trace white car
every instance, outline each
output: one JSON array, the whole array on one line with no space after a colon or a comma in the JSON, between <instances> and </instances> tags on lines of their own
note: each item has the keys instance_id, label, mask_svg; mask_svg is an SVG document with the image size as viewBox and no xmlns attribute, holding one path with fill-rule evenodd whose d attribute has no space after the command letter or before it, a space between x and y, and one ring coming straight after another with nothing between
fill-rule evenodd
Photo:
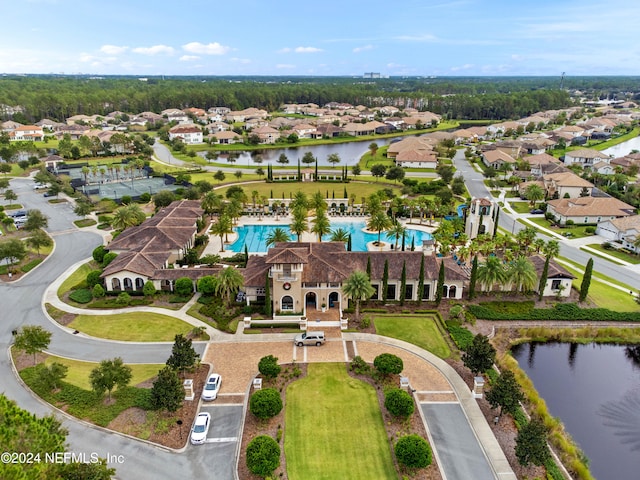
<instances>
[{"instance_id":1,"label":"white car","mask_svg":"<svg viewBox=\"0 0 640 480\"><path fill-rule=\"evenodd\" d=\"M190 437L190 442L194 445L200 445L205 443L210 425L211 417L209 413L205 412L200 412L197 416L193 425Z\"/></svg>"},{"instance_id":2,"label":"white car","mask_svg":"<svg viewBox=\"0 0 640 480\"><path fill-rule=\"evenodd\" d=\"M206 401L215 400L220 389L221 383L221 376L216 373L212 373L208 378L204 386L201 398Z\"/></svg>"}]
</instances>

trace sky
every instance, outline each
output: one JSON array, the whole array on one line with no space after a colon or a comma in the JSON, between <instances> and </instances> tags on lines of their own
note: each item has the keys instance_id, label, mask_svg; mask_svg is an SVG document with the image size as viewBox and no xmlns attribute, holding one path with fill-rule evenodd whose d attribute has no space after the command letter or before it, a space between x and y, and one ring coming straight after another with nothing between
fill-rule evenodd
<instances>
[{"instance_id":1,"label":"sky","mask_svg":"<svg viewBox=\"0 0 640 480\"><path fill-rule=\"evenodd\" d=\"M239 2L207 0L4 0L1 10L3 18L0 40L0 73L123 75L276 75L361 76L366 72L377 72L384 76L455 76L568 75L640 75L640 1L636 0L451 0L402 0L398 2L375 0L243 0Z\"/></svg>"}]
</instances>

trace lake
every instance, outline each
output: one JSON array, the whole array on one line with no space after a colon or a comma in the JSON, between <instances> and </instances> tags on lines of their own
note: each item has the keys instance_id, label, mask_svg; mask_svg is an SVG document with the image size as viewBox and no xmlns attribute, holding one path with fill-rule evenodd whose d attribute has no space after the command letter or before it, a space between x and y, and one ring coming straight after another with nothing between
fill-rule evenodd
<instances>
[{"instance_id":1,"label":"lake","mask_svg":"<svg viewBox=\"0 0 640 480\"><path fill-rule=\"evenodd\" d=\"M629 154L632 150L636 150L640 151L640 137L636 137L629 140L604 150L602 152L617 158L622 157Z\"/></svg>"},{"instance_id":2,"label":"lake","mask_svg":"<svg viewBox=\"0 0 640 480\"><path fill-rule=\"evenodd\" d=\"M583 345L566 343L530 343L514 347L513 355L533 382L537 390L546 402L550 413L561 420L568 431L590 460L590 470L598 480L628 480L640 478L640 346L626 346L598 344Z\"/></svg>"}]
</instances>

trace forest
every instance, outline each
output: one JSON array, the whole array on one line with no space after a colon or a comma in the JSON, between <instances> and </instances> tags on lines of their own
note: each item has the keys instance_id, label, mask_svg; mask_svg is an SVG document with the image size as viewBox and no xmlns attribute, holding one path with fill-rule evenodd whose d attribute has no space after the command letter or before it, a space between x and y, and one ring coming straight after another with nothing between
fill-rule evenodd
<instances>
[{"instance_id":1,"label":"forest","mask_svg":"<svg viewBox=\"0 0 640 480\"><path fill-rule=\"evenodd\" d=\"M167 108L174 108L226 106L236 111L253 106L275 112L283 103L312 103L323 105L331 101L365 105L370 107L388 104L431 111L450 119L506 120L524 117L541 110L566 108L576 103L570 92L577 89L592 98L640 99L640 80L635 77L579 77L562 79L554 77L464 77L368 79L340 77L149 77L142 79L131 77L102 77L47 75L5 75L0 78L0 106L22 107L22 111L11 115L3 107L2 120L12 119L21 123L32 123L44 118L60 121L77 114L104 115L113 111L132 113L151 111L158 113Z\"/></svg>"}]
</instances>

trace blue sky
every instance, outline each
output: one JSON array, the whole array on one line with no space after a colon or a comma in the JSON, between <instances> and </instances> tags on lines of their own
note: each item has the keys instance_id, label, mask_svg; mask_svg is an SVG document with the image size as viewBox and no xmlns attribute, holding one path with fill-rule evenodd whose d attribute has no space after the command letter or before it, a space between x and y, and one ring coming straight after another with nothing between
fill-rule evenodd
<instances>
[{"instance_id":1,"label":"blue sky","mask_svg":"<svg viewBox=\"0 0 640 480\"><path fill-rule=\"evenodd\" d=\"M4 20L0 40L0 73L61 73L159 75L360 75L366 72L379 72L384 75L460 76L475 75L560 75L640 75L640 2L636 0L611 0L606 2L591 0L452 0L405 0L398 2L375 0L326 0L322 1L258 0L228 1L174 0L5 0L1 9Z\"/></svg>"}]
</instances>

